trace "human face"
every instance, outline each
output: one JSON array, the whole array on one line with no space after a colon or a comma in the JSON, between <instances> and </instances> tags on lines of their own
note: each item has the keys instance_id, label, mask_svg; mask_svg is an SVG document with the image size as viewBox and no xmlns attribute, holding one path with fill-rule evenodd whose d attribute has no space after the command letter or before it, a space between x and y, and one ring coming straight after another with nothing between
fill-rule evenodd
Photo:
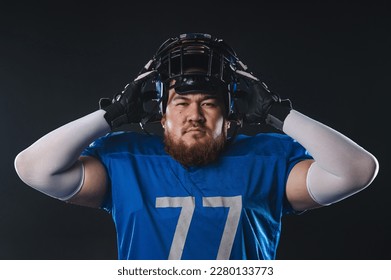
<instances>
[{"instance_id":1,"label":"human face","mask_svg":"<svg viewBox=\"0 0 391 280\"><path fill-rule=\"evenodd\" d=\"M228 122L225 121L223 114L223 104L220 99L213 95L201 93L194 93L182 95L177 94L174 88L170 90L165 114L163 117L161 122L166 134L170 136L174 143L182 142L185 146L190 147L194 145L204 144L218 139L223 133L226 137L228 126Z\"/></svg>"}]
</instances>

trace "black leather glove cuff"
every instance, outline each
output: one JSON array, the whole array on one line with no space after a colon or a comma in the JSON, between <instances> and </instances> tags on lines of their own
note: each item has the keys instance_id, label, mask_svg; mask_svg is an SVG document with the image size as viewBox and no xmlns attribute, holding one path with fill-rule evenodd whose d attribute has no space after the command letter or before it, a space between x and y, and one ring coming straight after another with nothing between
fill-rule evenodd
<instances>
[{"instance_id":1,"label":"black leather glove cuff","mask_svg":"<svg viewBox=\"0 0 391 280\"><path fill-rule=\"evenodd\" d=\"M288 115L292 109L291 101L288 99L284 99L286 100L282 100L279 102L273 103L269 109L265 120L266 123L282 131L283 126L285 119Z\"/></svg>"},{"instance_id":2,"label":"black leather glove cuff","mask_svg":"<svg viewBox=\"0 0 391 280\"><path fill-rule=\"evenodd\" d=\"M104 117L112 129L121 125L122 124L126 123L128 118L127 117L124 106L119 102L115 102L103 108L102 109L106 111Z\"/></svg>"}]
</instances>

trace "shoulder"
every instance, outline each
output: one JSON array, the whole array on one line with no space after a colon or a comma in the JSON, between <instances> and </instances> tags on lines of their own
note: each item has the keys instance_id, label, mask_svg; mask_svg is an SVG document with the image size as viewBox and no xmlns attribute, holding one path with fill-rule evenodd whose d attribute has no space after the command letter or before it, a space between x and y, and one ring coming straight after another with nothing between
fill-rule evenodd
<instances>
[{"instance_id":1,"label":"shoulder","mask_svg":"<svg viewBox=\"0 0 391 280\"><path fill-rule=\"evenodd\" d=\"M253 153L266 155L271 154L275 155L275 154L280 152L285 154L289 152L293 149L304 149L298 142L289 136L285 134L277 133L260 133L253 136L245 135L241 134L237 136L231 144L233 151L247 151L251 150Z\"/></svg>"},{"instance_id":2,"label":"shoulder","mask_svg":"<svg viewBox=\"0 0 391 280\"><path fill-rule=\"evenodd\" d=\"M118 131L109 133L97 139L89 145L88 149L92 149L107 153L111 153L122 152L126 151L132 153L142 153L146 154L151 153L160 153L164 147L164 145L161 137L154 135L150 135L142 133L127 131Z\"/></svg>"},{"instance_id":3,"label":"shoulder","mask_svg":"<svg viewBox=\"0 0 391 280\"><path fill-rule=\"evenodd\" d=\"M236 137L234 142L240 143L243 142L247 143L252 142L257 143L255 142L268 143L276 143L276 141L281 142L289 142L294 141L291 137L285 134L279 133L258 133L260 134L252 135L248 135L240 134Z\"/></svg>"},{"instance_id":4,"label":"shoulder","mask_svg":"<svg viewBox=\"0 0 391 280\"><path fill-rule=\"evenodd\" d=\"M161 142L161 137L151 134L147 134L138 132L126 131L119 131L115 132L111 132L100 138L100 142L101 141L108 143L116 143L114 144L122 143L130 141L136 142L155 143Z\"/></svg>"}]
</instances>

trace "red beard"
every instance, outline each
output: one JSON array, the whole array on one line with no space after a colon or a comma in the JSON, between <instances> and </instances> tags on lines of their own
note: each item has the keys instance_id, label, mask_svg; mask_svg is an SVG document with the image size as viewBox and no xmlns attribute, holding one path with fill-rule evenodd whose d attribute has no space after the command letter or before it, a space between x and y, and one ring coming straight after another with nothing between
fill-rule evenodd
<instances>
[{"instance_id":1,"label":"red beard","mask_svg":"<svg viewBox=\"0 0 391 280\"><path fill-rule=\"evenodd\" d=\"M199 166L206 165L215 161L223 150L225 146L226 140L226 136L223 132L218 138L212 140L205 143L198 143L191 146L187 146L182 140L176 141L168 134L166 132L164 135L165 151L181 164L186 167L193 166Z\"/></svg>"}]
</instances>

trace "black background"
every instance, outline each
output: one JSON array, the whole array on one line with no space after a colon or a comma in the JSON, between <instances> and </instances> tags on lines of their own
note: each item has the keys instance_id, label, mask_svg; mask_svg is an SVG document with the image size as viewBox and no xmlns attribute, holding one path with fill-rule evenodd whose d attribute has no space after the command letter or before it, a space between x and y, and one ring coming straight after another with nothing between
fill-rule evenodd
<instances>
[{"instance_id":1,"label":"black background","mask_svg":"<svg viewBox=\"0 0 391 280\"><path fill-rule=\"evenodd\" d=\"M390 10L386 1L351 2L309 1L224 1L92 1L88 2L56 1L46 2L30 1L6 3L2 1L0 5L0 110L2 159L0 163L0 259L116 259L116 244L114 228L110 216L101 210L68 205L35 191L19 180L13 166L13 161L17 153L51 130L97 109L98 99L118 92L134 77L163 41L184 32L205 32L222 38L234 48L243 62L259 77L283 97L291 99L295 109L340 131L373 153L380 161L380 172L371 187L337 204L295 216L284 217L282 234L277 259L391 259L389 196L391 192L387 177L389 170L388 136L391 50ZM246 128L243 132L250 134L260 132L264 128Z\"/></svg>"}]
</instances>

